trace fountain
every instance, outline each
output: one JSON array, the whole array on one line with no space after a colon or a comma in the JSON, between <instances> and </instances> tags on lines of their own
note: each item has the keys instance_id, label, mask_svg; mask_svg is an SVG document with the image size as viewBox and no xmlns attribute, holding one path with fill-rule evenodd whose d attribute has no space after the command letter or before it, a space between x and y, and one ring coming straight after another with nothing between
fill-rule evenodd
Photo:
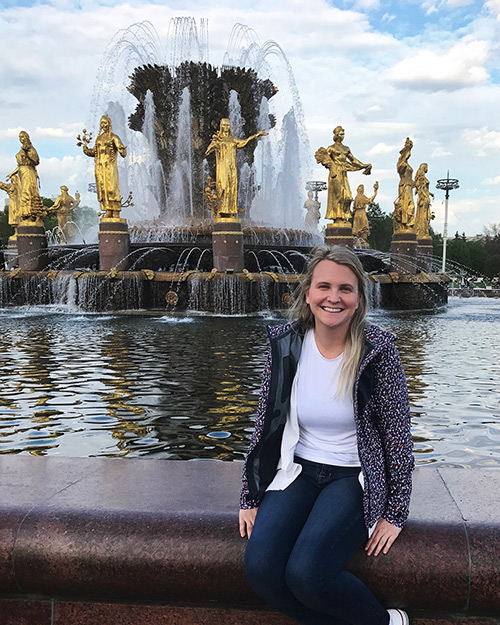
<instances>
[{"instance_id":1,"label":"fountain","mask_svg":"<svg viewBox=\"0 0 500 625\"><path fill-rule=\"evenodd\" d=\"M305 226L302 192L308 175L304 168L310 153L303 125L303 115L293 74L284 53L274 41L260 45L254 32L241 24L234 27L222 67L215 67L208 62L206 23L187 18L172 19L166 43L161 41L151 23L136 24L114 35L97 75L91 118L102 117L94 147L86 130L77 138L85 154L95 160L96 187L101 208L98 245L55 244L41 254L47 271L35 276L26 261L33 253L19 249L19 270L1 276L0 303L29 303L38 291L50 302L67 288L74 303L84 309L111 310L125 307L175 310L196 309L227 314L256 312L264 307L286 308L310 247L323 242L314 219ZM373 274L374 297L387 307L429 308L446 301L445 279L416 272L423 267L412 252L408 259L402 246L412 233L403 233L403 241L397 244L390 260L363 245L361 253L366 269ZM347 219L352 200L345 170L342 180L348 190L336 205L330 184L327 217L335 221L327 227L327 243L352 244L352 229ZM370 174L371 165L359 162L342 143L343 129L338 126L332 147L319 149L315 157L330 169L331 181L339 160L349 161L347 170L361 169ZM233 145L232 164L226 165L218 145ZM122 193L131 191L126 201L121 200L118 176ZM234 173L220 175L225 166ZM39 279L42 289L31 287ZM99 146L114 145L112 152Z\"/></svg>"}]
</instances>

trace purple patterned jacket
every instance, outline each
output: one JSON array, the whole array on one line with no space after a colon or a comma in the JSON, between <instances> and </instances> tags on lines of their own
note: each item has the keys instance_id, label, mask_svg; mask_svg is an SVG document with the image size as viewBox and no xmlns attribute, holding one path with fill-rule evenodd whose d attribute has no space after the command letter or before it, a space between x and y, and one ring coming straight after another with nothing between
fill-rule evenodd
<instances>
[{"instance_id":1,"label":"purple patterned jacket","mask_svg":"<svg viewBox=\"0 0 500 625\"><path fill-rule=\"evenodd\" d=\"M359 457L364 478L364 516L367 527L371 527L380 517L401 528L408 517L414 464L412 439L410 429L410 412L406 378L394 340L394 335L368 323L365 330L365 348L358 371L354 389L354 408ZM282 435L289 407L292 384L301 350L304 334L296 322L268 328L271 347L264 370L255 427L244 465L240 506L244 509L257 507L267 487L274 477L280 456Z\"/></svg>"}]
</instances>

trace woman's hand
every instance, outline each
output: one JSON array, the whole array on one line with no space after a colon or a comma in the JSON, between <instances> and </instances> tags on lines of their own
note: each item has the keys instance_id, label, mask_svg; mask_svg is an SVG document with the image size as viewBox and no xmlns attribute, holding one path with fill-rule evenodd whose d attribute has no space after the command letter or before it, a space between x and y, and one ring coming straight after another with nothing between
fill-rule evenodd
<instances>
[{"instance_id":1,"label":"woman's hand","mask_svg":"<svg viewBox=\"0 0 500 625\"><path fill-rule=\"evenodd\" d=\"M257 507L252 509L240 509L239 514L239 527L241 538L247 536L248 540L250 538L253 528L258 509Z\"/></svg>"},{"instance_id":2,"label":"woman's hand","mask_svg":"<svg viewBox=\"0 0 500 625\"><path fill-rule=\"evenodd\" d=\"M387 554L389 550L401 531L401 529L382 518L380 518L377 522L374 530L365 547L368 556L373 555L377 556L382 551L383 554Z\"/></svg>"}]
</instances>

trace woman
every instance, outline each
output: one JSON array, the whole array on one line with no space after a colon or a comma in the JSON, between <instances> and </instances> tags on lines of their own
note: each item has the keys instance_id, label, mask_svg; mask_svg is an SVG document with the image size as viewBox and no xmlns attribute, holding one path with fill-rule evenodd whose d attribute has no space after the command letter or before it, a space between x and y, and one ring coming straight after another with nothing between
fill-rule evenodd
<instances>
[{"instance_id":1,"label":"woman","mask_svg":"<svg viewBox=\"0 0 500 625\"><path fill-rule=\"evenodd\" d=\"M250 538L244 559L247 579L256 592L274 607L305 625L408 625L408 616L400 610L386 611L362 582L342 568L346 561L364 543L367 555L387 554L408 516L413 461L406 379L392 334L365 322L367 307L365 274L358 258L348 248L320 246L313 251L292 311L297 321L269 329L271 347L264 373L256 424L244 468L240 516L240 534ZM367 528L372 528L369 540Z\"/></svg>"}]
</instances>

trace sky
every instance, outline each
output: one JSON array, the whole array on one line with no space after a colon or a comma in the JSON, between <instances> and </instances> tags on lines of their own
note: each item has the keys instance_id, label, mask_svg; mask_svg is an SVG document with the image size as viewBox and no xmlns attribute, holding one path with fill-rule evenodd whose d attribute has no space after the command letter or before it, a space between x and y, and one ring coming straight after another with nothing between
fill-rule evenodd
<instances>
[{"instance_id":1,"label":"sky","mask_svg":"<svg viewBox=\"0 0 500 625\"><path fill-rule=\"evenodd\" d=\"M458 178L460 187L450 193L448 234L458 231L472 237L500 219L500 0L411 0L405 1L361 0L243 0L236 3L223 0L132 0L123 3L112 0L0 0L0 175L2 179L15 168L19 129L27 129L42 161L38 167L42 196L55 197L63 184L82 193L83 203L97 205L95 197L85 191L93 175L88 160L76 145L76 135L85 127L97 131L99 112L94 110L96 78L113 35L135 23L149 21L155 27L160 42L166 39L171 18L183 16L208 20L209 61L220 66L235 23L245 24L253 29L262 43L273 39L283 50L294 73L303 108L305 126L311 148L309 168L311 179L327 181L327 170L315 164L314 153L318 147L331 145L333 127L344 126L345 143L359 160L373 164L371 177L350 173L351 189L363 182L368 196L375 181L381 184L377 198L383 211L392 212L398 184L396 161L407 136L415 144L410 161L415 172L422 161L428 163L431 188L435 194L433 228L442 233L444 217L444 192L434 188L438 178ZM327 195L320 195L324 212Z\"/></svg>"}]
</instances>

